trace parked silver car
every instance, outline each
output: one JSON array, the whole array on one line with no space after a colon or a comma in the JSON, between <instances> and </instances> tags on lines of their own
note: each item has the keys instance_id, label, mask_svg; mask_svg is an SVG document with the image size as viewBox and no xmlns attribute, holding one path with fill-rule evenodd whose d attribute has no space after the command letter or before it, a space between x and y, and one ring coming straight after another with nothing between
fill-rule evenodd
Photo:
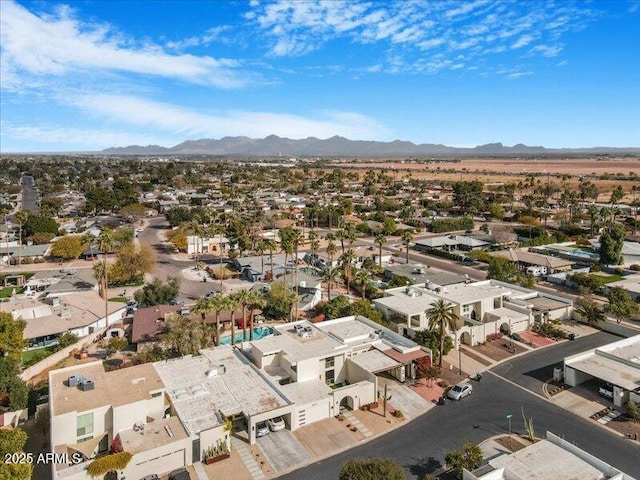
<instances>
[{"instance_id":1,"label":"parked silver car","mask_svg":"<svg viewBox=\"0 0 640 480\"><path fill-rule=\"evenodd\" d=\"M451 389L447 392L447 397L453 400L460 400L465 397L471 395L473 388L471 384L464 382L462 382L457 384Z\"/></svg>"},{"instance_id":2,"label":"parked silver car","mask_svg":"<svg viewBox=\"0 0 640 480\"><path fill-rule=\"evenodd\" d=\"M263 422L258 422L256 425L256 437L260 437L268 435L270 433L270 429L266 422L262 421Z\"/></svg>"},{"instance_id":3,"label":"parked silver car","mask_svg":"<svg viewBox=\"0 0 640 480\"><path fill-rule=\"evenodd\" d=\"M276 417L274 418L266 421L270 429L275 432L278 431L285 429L285 423L282 417Z\"/></svg>"}]
</instances>

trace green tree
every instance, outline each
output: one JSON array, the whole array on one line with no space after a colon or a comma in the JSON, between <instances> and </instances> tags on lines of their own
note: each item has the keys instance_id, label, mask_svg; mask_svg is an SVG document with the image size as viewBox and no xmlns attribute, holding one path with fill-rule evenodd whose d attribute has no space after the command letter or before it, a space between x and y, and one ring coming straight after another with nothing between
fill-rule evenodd
<instances>
[{"instance_id":1,"label":"green tree","mask_svg":"<svg viewBox=\"0 0 640 480\"><path fill-rule=\"evenodd\" d=\"M23 409L27 407L29 392L29 387L23 380L16 376L13 380L10 386L9 391L9 408L13 411Z\"/></svg>"},{"instance_id":2,"label":"green tree","mask_svg":"<svg viewBox=\"0 0 640 480\"><path fill-rule=\"evenodd\" d=\"M23 334L26 323L23 319L16 320L10 313L4 312L0 312L0 358L12 360L18 362L21 360L23 349L26 343L23 337Z\"/></svg>"},{"instance_id":3,"label":"green tree","mask_svg":"<svg viewBox=\"0 0 640 480\"><path fill-rule=\"evenodd\" d=\"M371 305L367 300L360 299L355 301L347 306L344 312L343 316L362 316L382 325L386 326L388 324L384 320L381 313L373 307Z\"/></svg>"},{"instance_id":4,"label":"green tree","mask_svg":"<svg viewBox=\"0 0 640 480\"><path fill-rule=\"evenodd\" d=\"M489 206L489 212L491 216L495 218L500 220L504 219L506 213L504 208L501 204L497 203L491 203Z\"/></svg>"},{"instance_id":5,"label":"green tree","mask_svg":"<svg viewBox=\"0 0 640 480\"><path fill-rule=\"evenodd\" d=\"M126 242L119 247L117 254L116 261L109 269L109 276L111 284L127 284L135 282L144 277L144 275L150 273L154 270L156 263L156 259L155 254L151 246L147 245L136 246L133 242Z\"/></svg>"},{"instance_id":6,"label":"green tree","mask_svg":"<svg viewBox=\"0 0 640 480\"><path fill-rule=\"evenodd\" d=\"M340 480L405 480L406 476L404 471L401 466L391 459L379 458L370 458L366 459L352 459L347 461L342 465L338 479Z\"/></svg>"},{"instance_id":7,"label":"green tree","mask_svg":"<svg viewBox=\"0 0 640 480\"><path fill-rule=\"evenodd\" d=\"M328 301L324 306L323 310L328 319L333 319L342 317L349 305L349 298L343 295L341 295Z\"/></svg>"},{"instance_id":8,"label":"green tree","mask_svg":"<svg viewBox=\"0 0 640 480\"><path fill-rule=\"evenodd\" d=\"M48 216L40 214L41 215L29 215L24 223L23 229L24 236L27 237L40 233L51 233L55 235L58 233L58 224L54 219Z\"/></svg>"},{"instance_id":9,"label":"green tree","mask_svg":"<svg viewBox=\"0 0 640 480\"><path fill-rule=\"evenodd\" d=\"M174 314L169 316L165 323L163 342L171 349L177 352L181 355L196 354L202 349L211 346L211 339L213 335L209 326L201 322L195 321L181 315Z\"/></svg>"},{"instance_id":10,"label":"green tree","mask_svg":"<svg viewBox=\"0 0 640 480\"><path fill-rule=\"evenodd\" d=\"M440 346L439 351L444 352L444 338L447 330L456 332L458 328L457 323L459 318L453 310L454 306L443 299L437 299L426 312L426 316L429 330L438 330L440 338ZM444 355L440 355L438 367L442 367L443 359Z\"/></svg>"},{"instance_id":11,"label":"green tree","mask_svg":"<svg viewBox=\"0 0 640 480\"><path fill-rule=\"evenodd\" d=\"M289 318L291 313L291 309L296 298L295 293L286 287L285 282L279 281L272 283L266 299L266 304L264 314L268 317L274 319L282 319Z\"/></svg>"},{"instance_id":12,"label":"green tree","mask_svg":"<svg viewBox=\"0 0 640 480\"><path fill-rule=\"evenodd\" d=\"M441 337L439 331L427 330L422 330L416 332L412 340L417 343L431 350L435 358L440 358L441 344ZM453 341L449 335L445 335L443 345L443 356L446 356L453 348Z\"/></svg>"},{"instance_id":13,"label":"green tree","mask_svg":"<svg viewBox=\"0 0 640 480\"><path fill-rule=\"evenodd\" d=\"M60 346L60 347L64 348L68 346L72 345L77 342L79 338L77 335L70 332L66 332L64 333L58 337L58 342Z\"/></svg>"},{"instance_id":14,"label":"green tree","mask_svg":"<svg viewBox=\"0 0 640 480\"><path fill-rule=\"evenodd\" d=\"M146 208L145 206L139 203L134 203L123 206L119 211L119 213L130 221L133 222L137 222L145 216Z\"/></svg>"},{"instance_id":15,"label":"green tree","mask_svg":"<svg viewBox=\"0 0 640 480\"><path fill-rule=\"evenodd\" d=\"M596 326L600 323L606 321L606 317L602 309L590 297L584 296L579 299L576 303L576 307L575 312L579 315L580 319L589 325Z\"/></svg>"},{"instance_id":16,"label":"green tree","mask_svg":"<svg viewBox=\"0 0 640 480\"><path fill-rule=\"evenodd\" d=\"M254 321L254 314L256 309L262 309L266 306L266 302L261 291L255 290L250 290L247 296L248 305L250 312L250 341L254 340L253 339Z\"/></svg>"},{"instance_id":17,"label":"green tree","mask_svg":"<svg viewBox=\"0 0 640 480\"><path fill-rule=\"evenodd\" d=\"M518 278L519 273L511 261L506 258L500 257L494 257L489 261L488 272L488 278L510 283L515 282Z\"/></svg>"},{"instance_id":18,"label":"green tree","mask_svg":"<svg viewBox=\"0 0 640 480\"><path fill-rule=\"evenodd\" d=\"M475 181L458 181L453 184L453 201L455 205L459 207L464 211L472 214L476 214L485 210L485 205L483 191L484 186L482 182L477 180Z\"/></svg>"},{"instance_id":19,"label":"green tree","mask_svg":"<svg viewBox=\"0 0 640 480\"><path fill-rule=\"evenodd\" d=\"M25 431L19 428L12 429L8 428L0 429L0 457L4 459L6 455L23 452L28 437ZM6 463L3 461L0 464L0 479L5 480L24 480L32 477L32 465L28 463L17 464L13 463Z\"/></svg>"},{"instance_id":20,"label":"green tree","mask_svg":"<svg viewBox=\"0 0 640 480\"><path fill-rule=\"evenodd\" d=\"M477 445L466 441L463 445L461 449L456 449L448 451L445 455L445 463L454 471L458 478L462 479L463 469L472 471L480 467L482 463L483 457L482 449Z\"/></svg>"},{"instance_id":21,"label":"green tree","mask_svg":"<svg viewBox=\"0 0 640 480\"><path fill-rule=\"evenodd\" d=\"M609 288L607 294L608 304L605 305L605 311L615 317L618 324L624 319L631 319L637 316L640 311L640 305L636 304L627 291L620 287L615 287L613 288Z\"/></svg>"},{"instance_id":22,"label":"green tree","mask_svg":"<svg viewBox=\"0 0 640 480\"><path fill-rule=\"evenodd\" d=\"M616 265L621 264L623 260L621 252L626 234L625 228L621 224L613 223L603 232L600 238L600 263L604 265Z\"/></svg>"},{"instance_id":23,"label":"green tree","mask_svg":"<svg viewBox=\"0 0 640 480\"><path fill-rule=\"evenodd\" d=\"M50 250L50 255L54 257L58 257L66 260L77 259L84 250L84 243L81 236L77 235L67 235L57 240L52 246Z\"/></svg>"},{"instance_id":24,"label":"green tree","mask_svg":"<svg viewBox=\"0 0 640 480\"><path fill-rule=\"evenodd\" d=\"M135 293L134 296L135 300L141 305L151 306L161 304L167 304L178 295L180 287L180 280L175 277L168 277L166 282L163 283L160 279L156 278L150 283L145 284L143 288Z\"/></svg>"},{"instance_id":25,"label":"green tree","mask_svg":"<svg viewBox=\"0 0 640 480\"><path fill-rule=\"evenodd\" d=\"M371 283L372 279L371 273L366 269L360 268L355 274L354 279L354 283L360 288L362 299L365 299L366 292L369 287Z\"/></svg>"}]
</instances>

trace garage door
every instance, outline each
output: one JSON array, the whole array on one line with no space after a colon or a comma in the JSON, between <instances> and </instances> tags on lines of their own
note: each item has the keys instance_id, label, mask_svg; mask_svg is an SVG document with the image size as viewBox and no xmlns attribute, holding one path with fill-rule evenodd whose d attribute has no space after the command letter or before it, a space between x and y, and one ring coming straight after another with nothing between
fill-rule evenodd
<instances>
[{"instance_id":1,"label":"garage door","mask_svg":"<svg viewBox=\"0 0 640 480\"><path fill-rule=\"evenodd\" d=\"M185 466L185 450L182 449L177 451L171 452L159 457L154 458L144 462L137 464L138 471L143 471L149 474L154 473L160 475L178 468Z\"/></svg>"},{"instance_id":2,"label":"garage door","mask_svg":"<svg viewBox=\"0 0 640 480\"><path fill-rule=\"evenodd\" d=\"M317 403L309 404L304 406L297 409L298 422L298 426L302 426L306 424L312 423L326 418L329 418L330 414L329 402L319 402Z\"/></svg>"}]
</instances>

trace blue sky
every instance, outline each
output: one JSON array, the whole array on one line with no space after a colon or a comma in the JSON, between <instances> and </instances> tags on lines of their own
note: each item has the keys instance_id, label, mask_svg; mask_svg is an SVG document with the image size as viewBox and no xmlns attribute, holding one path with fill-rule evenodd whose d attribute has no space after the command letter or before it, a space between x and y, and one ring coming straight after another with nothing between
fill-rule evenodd
<instances>
[{"instance_id":1,"label":"blue sky","mask_svg":"<svg viewBox=\"0 0 640 480\"><path fill-rule=\"evenodd\" d=\"M18 2L2 0L0 4L0 152L89 150L134 144L171 146L184 140L242 135L258 138L273 134L293 138L342 136L353 139L394 140L469 146L495 142L562 147L616 146L640 148L640 0L597 1L511 2L501 0L369 2L262 1L172 2L158 1Z\"/></svg>"}]
</instances>

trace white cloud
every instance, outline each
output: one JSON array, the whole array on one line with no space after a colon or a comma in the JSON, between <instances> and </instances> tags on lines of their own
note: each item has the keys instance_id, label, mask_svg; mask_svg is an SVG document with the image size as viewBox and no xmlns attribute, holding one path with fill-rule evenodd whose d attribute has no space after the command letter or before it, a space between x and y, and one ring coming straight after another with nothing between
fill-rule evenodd
<instances>
[{"instance_id":1,"label":"white cloud","mask_svg":"<svg viewBox=\"0 0 640 480\"><path fill-rule=\"evenodd\" d=\"M546 57L554 57L561 53L563 49L561 45L537 45L531 49L531 53L539 53Z\"/></svg>"},{"instance_id":2,"label":"white cloud","mask_svg":"<svg viewBox=\"0 0 640 480\"><path fill-rule=\"evenodd\" d=\"M532 2L490 1L480 0L437 2L422 0L386 2L358 1L277 0L260 4L250 10L253 16L249 23L265 36L264 48L272 56L296 56L305 55L336 39L346 40L354 43L379 45L387 57L401 57L401 61L388 64L384 69L387 73L431 71L426 64L440 64L437 59L425 58L425 54L451 53L462 50L469 54L465 64L475 64L482 70L487 69L486 55L501 54L506 58L510 51L528 47L530 55L554 56L561 50L551 45L560 43L559 38L568 33L582 28L598 16L590 5L564 2L539 5Z\"/></svg>"},{"instance_id":3,"label":"white cloud","mask_svg":"<svg viewBox=\"0 0 640 480\"><path fill-rule=\"evenodd\" d=\"M533 71L526 71L524 72L514 72L506 75L506 78L511 79L518 79L527 76L533 75Z\"/></svg>"},{"instance_id":4,"label":"white cloud","mask_svg":"<svg viewBox=\"0 0 640 480\"><path fill-rule=\"evenodd\" d=\"M169 104L132 96L104 94L99 93L92 95L75 95L67 97L68 102L89 114L114 121L169 133L173 137L179 136L192 138L197 137L216 137L242 135L262 137L274 134L291 138L305 138L309 136L324 137L339 135L354 139L368 139L385 137L390 133L383 124L374 119L355 112L333 111L321 112L315 119L292 114L235 110L210 113L204 113Z\"/></svg>"},{"instance_id":5,"label":"white cloud","mask_svg":"<svg viewBox=\"0 0 640 480\"><path fill-rule=\"evenodd\" d=\"M38 16L12 1L0 1L0 35L2 71L25 73L37 76L66 74L97 70L116 71L178 79L193 83L224 88L236 88L245 85L245 77L234 70L239 66L236 61L202 56L168 54L161 46L150 44L139 47L132 46L132 41L123 38L109 26L82 23L71 16L70 8L60 8L55 16Z\"/></svg>"}]
</instances>

